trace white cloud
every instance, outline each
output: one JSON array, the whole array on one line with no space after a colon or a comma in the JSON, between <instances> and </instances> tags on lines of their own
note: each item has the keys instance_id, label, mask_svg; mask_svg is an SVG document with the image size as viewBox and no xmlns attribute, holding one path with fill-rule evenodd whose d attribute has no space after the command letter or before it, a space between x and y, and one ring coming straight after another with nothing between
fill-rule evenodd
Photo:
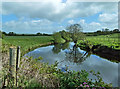
<instances>
[{"instance_id":1,"label":"white cloud","mask_svg":"<svg viewBox=\"0 0 120 89\"><path fill-rule=\"evenodd\" d=\"M72 20L67 21L67 23L72 24L77 23L74 19L74 18L87 17L88 17L97 13L101 13L102 11L102 14L100 14L98 20L101 22L97 22L85 23L87 22L83 19L78 22L79 23L81 24L84 29L84 31L95 31L100 29L104 27L110 28L112 29L117 27L117 15L118 9L117 4L119 3L107 2L108 3L102 2L81 2L73 3L71 2L61 3L60 4L61 0L55 0L57 1L51 0L43 0L45 1L37 2L31 2L33 3L27 2L3 2L2 7L2 14L5 15L12 14L16 15L19 19L18 21L11 21L4 23L3 24L3 30L7 31L7 32L11 31L15 31L16 32L21 31L21 33L35 33L39 31L42 32L46 32L50 33L58 31L64 29L64 27L60 25L63 23L61 22L68 18ZM23 17L26 17L30 19L25 21ZM35 18L39 18L39 20L32 20ZM57 23L59 23L59 25L54 25Z\"/></svg>"},{"instance_id":2,"label":"white cloud","mask_svg":"<svg viewBox=\"0 0 120 89\"><path fill-rule=\"evenodd\" d=\"M97 13L102 11L105 12L109 13L116 12L117 10L117 3L113 3L113 2L110 3L106 2L108 3L103 2L105 3L99 2L100 3L95 2L91 3L93 2L82 3L84 2L72 3L68 2L64 3L60 3L61 0L55 0L57 1L50 0L46 0L49 2L31 2L33 3L25 2L21 2L17 3L13 2L3 2L3 14L15 14L15 15L20 17L23 16L27 16L31 18L41 18L39 19L43 18L53 21L61 21L67 18L73 18L82 17L86 17Z\"/></svg>"},{"instance_id":3,"label":"white cloud","mask_svg":"<svg viewBox=\"0 0 120 89\"><path fill-rule=\"evenodd\" d=\"M88 25L95 26L101 26L101 24L96 22L92 22Z\"/></svg>"},{"instance_id":4,"label":"white cloud","mask_svg":"<svg viewBox=\"0 0 120 89\"><path fill-rule=\"evenodd\" d=\"M110 25L106 23L97 22L85 23L87 22L83 19L81 19L78 23L83 27L83 31L86 32L91 32L99 30L102 30L102 28L107 28L111 30L116 29L114 28L118 28L118 24L117 23L111 24Z\"/></svg>"},{"instance_id":5,"label":"white cloud","mask_svg":"<svg viewBox=\"0 0 120 89\"><path fill-rule=\"evenodd\" d=\"M69 20L68 23L70 24L74 24L75 23L74 20Z\"/></svg>"},{"instance_id":6,"label":"white cloud","mask_svg":"<svg viewBox=\"0 0 120 89\"><path fill-rule=\"evenodd\" d=\"M99 21L103 22L104 23L114 23L118 22L118 14L112 14L102 13L104 14L100 14L99 17Z\"/></svg>"},{"instance_id":7,"label":"white cloud","mask_svg":"<svg viewBox=\"0 0 120 89\"><path fill-rule=\"evenodd\" d=\"M56 32L64 28L61 26L53 26L53 22L52 22L48 20L44 19L45 20L26 20L28 21L21 20L15 21L11 21L4 23L3 22L3 27L4 31L9 32L14 31L12 32L21 33L35 33L39 32L44 33L51 33Z\"/></svg>"}]
</instances>

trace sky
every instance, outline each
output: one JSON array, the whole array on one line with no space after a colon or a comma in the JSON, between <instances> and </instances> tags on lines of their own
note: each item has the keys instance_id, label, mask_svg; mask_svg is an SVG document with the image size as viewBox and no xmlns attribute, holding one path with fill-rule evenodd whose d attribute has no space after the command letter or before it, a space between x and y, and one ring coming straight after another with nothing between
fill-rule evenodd
<instances>
[{"instance_id":1,"label":"sky","mask_svg":"<svg viewBox=\"0 0 120 89\"><path fill-rule=\"evenodd\" d=\"M2 12L0 15L2 15L2 31L9 32L13 32L22 34L23 33L39 33L37 32L43 33L47 33L49 34L63 30L65 30L67 26L69 26L72 24L80 24L82 27L84 32L93 32L99 30L101 30L107 28L111 30L118 28L118 3L116 2L71 2L67 0L44 0L46 1L34 2L22 2L24 1L18 2L2 2Z\"/></svg>"}]
</instances>

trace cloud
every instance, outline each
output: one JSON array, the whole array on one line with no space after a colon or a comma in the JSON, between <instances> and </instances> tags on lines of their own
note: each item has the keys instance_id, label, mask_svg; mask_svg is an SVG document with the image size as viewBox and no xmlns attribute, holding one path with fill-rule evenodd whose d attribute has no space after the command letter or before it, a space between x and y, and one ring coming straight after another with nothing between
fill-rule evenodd
<instances>
[{"instance_id":1,"label":"cloud","mask_svg":"<svg viewBox=\"0 0 120 89\"><path fill-rule=\"evenodd\" d=\"M21 31L21 33L35 33L39 31L41 32L45 32L50 33L58 31L64 29L65 27L61 25L66 21L70 24L79 23L81 24L84 29L84 31L95 31L101 29L105 27L112 29L118 27L117 22L117 18L118 6L116 2L81 2L73 3L71 2L61 3L60 4L61 0L55 0L57 1L49 0L43 0L45 1L37 2L3 2L2 7L2 13L3 15L7 15L12 14L18 17L20 19L17 21L11 21L4 23L3 24L3 30L7 31L7 32L11 31L15 31L16 32ZM99 21L95 22L86 23L85 19L80 20L79 22L75 20L75 19L83 17L89 17L98 13L101 13L98 18ZM25 22L24 18L28 18L31 20L26 20ZM35 20L35 18L39 19L40 20Z\"/></svg>"},{"instance_id":2,"label":"cloud","mask_svg":"<svg viewBox=\"0 0 120 89\"><path fill-rule=\"evenodd\" d=\"M53 22L50 21L45 19L43 20L29 20L25 21L20 19L17 21L12 20L14 21L8 21L10 22L3 23L3 27L4 31L9 32L13 32L11 31L18 33L35 33L39 32L44 33L51 33L56 32L64 28L61 26L52 26L54 25Z\"/></svg>"},{"instance_id":3,"label":"cloud","mask_svg":"<svg viewBox=\"0 0 120 89\"><path fill-rule=\"evenodd\" d=\"M96 22L86 23L87 22L83 19L81 19L78 23L83 27L83 31L86 32L93 32L98 30L102 30L102 28L107 28L111 30L112 30L118 27L118 24L117 23L111 24L104 23L100 22Z\"/></svg>"},{"instance_id":4,"label":"cloud","mask_svg":"<svg viewBox=\"0 0 120 89\"><path fill-rule=\"evenodd\" d=\"M114 2L108 3L110 2L105 3L104 1L104 3L100 2L99 3L95 2L85 2L71 3L73 2L60 3L61 0L55 0L57 1L50 0L46 0L49 2L31 2L33 3L27 2L3 2L3 14L14 14L19 17L24 16L26 16L32 18L41 18L39 19L43 18L53 21L62 21L67 18L72 18L85 17L93 15L102 11L104 12L111 13L117 11L117 3L112 3Z\"/></svg>"},{"instance_id":5,"label":"cloud","mask_svg":"<svg viewBox=\"0 0 120 89\"><path fill-rule=\"evenodd\" d=\"M74 20L69 20L68 23L70 24L74 24L75 23Z\"/></svg>"},{"instance_id":6,"label":"cloud","mask_svg":"<svg viewBox=\"0 0 120 89\"><path fill-rule=\"evenodd\" d=\"M112 14L102 13L104 14L100 14L99 17L99 21L103 22L104 23L114 23L118 22L118 14L114 14L116 13Z\"/></svg>"},{"instance_id":7,"label":"cloud","mask_svg":"<svg viewBox=\"0 0 120 89\"><path fill-rule=\"evenodd\" d=\"M78 23L83 27L83 31L86 32L91 32L96 31L100 29L101 29L101 24L96 22L86 23L87 22L83 19L81 19Z\"/></svg>"}]
</instances>

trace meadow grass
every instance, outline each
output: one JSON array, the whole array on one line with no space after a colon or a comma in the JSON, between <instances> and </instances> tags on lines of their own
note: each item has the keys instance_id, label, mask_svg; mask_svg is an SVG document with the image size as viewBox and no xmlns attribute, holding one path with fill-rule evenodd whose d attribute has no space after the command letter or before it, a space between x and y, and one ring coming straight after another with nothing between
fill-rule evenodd
<instances>
[{"instance_id":1,"label":"meadow grass","mask_svg":"<svg viewBox=\"0 0 120 89\"><path fill-rule=\"evenodd\" d=\"M18 86L27 87L45 87L43 86L50 87L58 87L58 86L62 88L67 89L67 87L75 87L79 88L82 83L83 88L87 86L86 85L90 87L109 87L113 86L111 84L107 84L103 82L101 77L99 75L95 74L92 75L98 75L98 81L94 82L91 81L93 80L88 79L88 73L86 71L74 72L70 71L66 73L64 73L60 70L57 70L56 68L58 64L57 61L55 64L51 65L46 65L48 64L37 62L39 61L38 59L34 60L31 59L33 58L29 58L27 59L23 59L21 62L21 66L18 73L19 77ZM8 51L6 52L9 52L9 47L12 46L20 46L23 53L27 51L28 49L32 49L32 48L51 43L53 43L53 39L52 36L6 36L2 41L2 45L5 51L7 49ZM35 82L33 81L32 80L33 79L38 82ZM31 80L32 82L32 84L31 85ZM11 81L13 81L12 79ZM14 86L13 84L12 86ZM85 83L87 84L84 84Z\"/></svg>"},{"instance_id":2,"label":"meadow grass","mask_svg":"<svg viewBox=\"0 0 120 89\"><path fill-rule=\"evenodd\" d=\"M53 36L8 36L4 37L4 39L2 41L3 51L6 50L8 50L10 46L20 46L22 51L23 52L24 52L33 48L38 47L44 45L46 45L52 43L53 38L51 37Z\"/></svg>"},{"instance_id":3,"label":"meadow grass","mask_svg":"<svg viewBox=\"0 0 120 89\"><path fill-rule=\"evenodd\" d=\"M86 41L90 42L88 43L94 45L100 44L105 46L112 47L114 49L120 49L120 40L119 42L120 37L119 36L120 34L118 33L114 34L106 35L92 36L88 36L86 37ZM80 43L80 42L81 41L77 42Z\"/></svg>"}]
</instances>

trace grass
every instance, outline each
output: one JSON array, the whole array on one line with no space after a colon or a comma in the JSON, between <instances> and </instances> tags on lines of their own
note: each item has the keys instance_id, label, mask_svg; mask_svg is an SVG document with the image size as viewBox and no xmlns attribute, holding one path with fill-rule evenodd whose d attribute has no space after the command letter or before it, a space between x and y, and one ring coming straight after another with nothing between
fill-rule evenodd
<instances>
[{"instance_id":1,"label":"grass","mask_svg":"<svg viewBox=\"0 0 120 89\"><path fill-rule=\"evenodd\" d=\"M85 71L75 72L70 71L66 73L61 72L61 70L57 70L57 63L56 63L52 65L48 65L43 63L37 62L40 61L36 59L32 60L32 58L27 58L29 59L22 59L18 74L19 77L18 82L18 86L21 87L44 87L42 86L49 87L61 87L65 89L67 89L69 87L75 87L79 88L81 83L83 86L83 88L86 87L86 85L84 83L87 83L87 86L88 86L91 87L111 87L111 84L106 84L102 81L101 77L98 76L98 81L94 82L88 79L88 73ZM2 44L3 51L8 52L9 52L9 47L12 46L20 46L21 48L22 53L24 53L28 50L39 46L46 45L53 42L52 40L53 40L52 36L6 36L2 41L3 46ZM13 84L12 82L14 81L12 79L11 82ZM7 70L9 69L6 66ZM6 70L5 73L7 72ZM13 86L15 85L11 85Z\"/></svg>"},{"instance_id":2,"label":"grass","mask_svg":"<svg viewBox=\"0 0 120 89\"><path fill-rule=\"evenodd\" d=\"M100 44L105 46L112 47L114 49L120 49L120 43L119 39L120 39L119 35L120 35L119 33L115 33L117 34L106 35L94 36L88 36L86 37L86 41L90 42L88 43L94 45ZM82 41L77 42L79 43Z\"/></svg>"},{"instance_id":3,"label":"grass","mask_svg":"<svg viewBox=\"0 0 120 89\"><path fill-rule=\"evenodd\" d=\"M25 52L36 47L43 46L41 45L46 45L52 43L53 38L51 37L53 36L8 36L4 37L4 39L2 41L3 51L8 51L9 47L12 46L20 46L21 47L21 51L24 52Z\"/></svg>"}]
</instances>

